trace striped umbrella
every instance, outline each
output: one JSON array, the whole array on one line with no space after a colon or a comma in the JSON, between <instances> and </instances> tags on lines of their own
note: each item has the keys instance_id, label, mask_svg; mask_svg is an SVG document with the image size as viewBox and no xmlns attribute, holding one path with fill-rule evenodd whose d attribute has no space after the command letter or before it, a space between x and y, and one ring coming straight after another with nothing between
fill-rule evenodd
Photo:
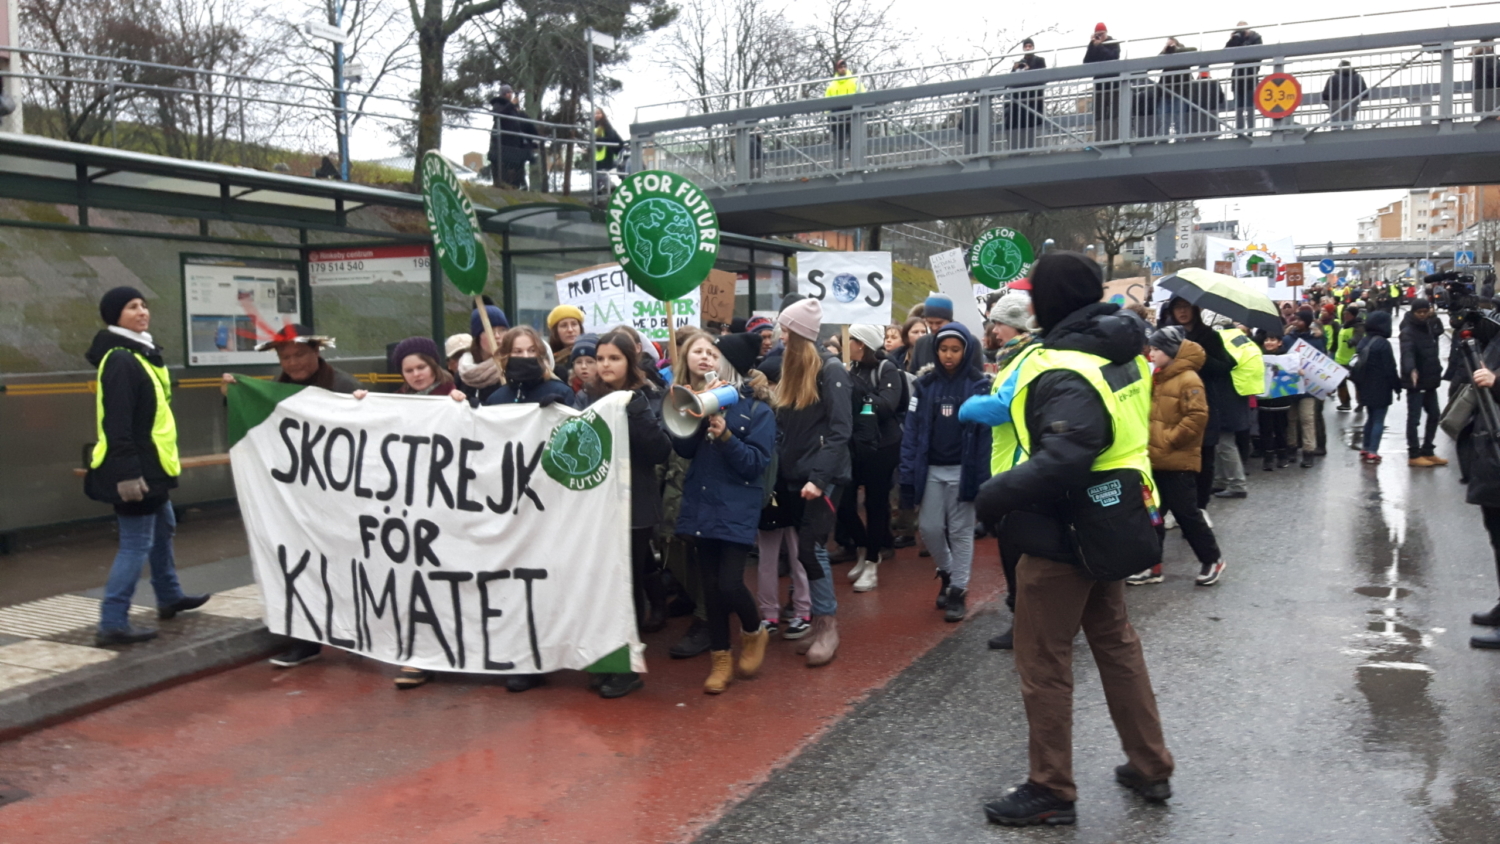
<instances>
[{"instance_id":1,"label":"striped umbrella","mask_svg":"<svg viewBox=\"0 0 1500 844\"><path fill-rule=\"evenodd\" d=\"M1236 322L1279 336L1283 333L1284 323L1277 307L1263 290L1254 289L1244 280L1190 266L1158 280L1157 285L1199 307L1228 317Z\"/></svg>"}]
</instances>

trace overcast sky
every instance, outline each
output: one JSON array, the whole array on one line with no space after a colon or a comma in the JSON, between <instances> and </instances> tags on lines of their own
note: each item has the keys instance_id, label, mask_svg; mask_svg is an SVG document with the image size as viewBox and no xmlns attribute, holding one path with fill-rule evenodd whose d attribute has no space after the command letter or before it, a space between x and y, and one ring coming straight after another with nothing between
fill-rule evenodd
<instances>
[{"instance_id":1,"label":"overcast sky","mask_svg":"<svg viewBox=\"0 0 1500 844\"><path fill-rule=\"evenodd\" d=\"M969 0L897 0L894 11L900 26L910 33L911 54L900 63L909 66L932 62L935 47L954 37L955 29L975 34L1003 29L1018 36L1057 25L1061 32L1037 38L1037 48L1044 55L1059 45L1084 46L1096 23L1105 22L1117 40L1150 39L1141 44L1126 44L1126 56L1156 55L1165 36L1176 35L1188 46L1221 47L1226 34L1197 35L1200 31L1231 29L1240 19L1248 20L1269 43L1495 20L1500 4L1474 9L1419 11L1438 5L1430 2L1403 3L1392 0L1322 0L1314 4L1228 4L1173 0L1131 4L1110 0L1070 0L1066 3L1036 7ZM1290 234L1298 244L1354 241L1357 220L1404 193L1387 190L1332 194L1211 200L1199 203L1202 221L1238 218L1256 239L1269 239ZM653 48L650 41L633 49L632 65L620 75L625 89L607 105L617 125L629 125L637 108L682 97L669 77L650 60ZM787 0L784 12L794 20L803 19L824 0ZM1058 8L1057 18L1040 15L1020 19L1008 14L1017 8ZM1364 14L1364 20L1345 20L1277 27L1278 21L1336 18ZM947 43L948 53L975 49L965 44ZM992 53L1006 53L1012 43L995 43ZM1079 59L1063 57L1062 65Z\"/></svg>"}]
</instances>

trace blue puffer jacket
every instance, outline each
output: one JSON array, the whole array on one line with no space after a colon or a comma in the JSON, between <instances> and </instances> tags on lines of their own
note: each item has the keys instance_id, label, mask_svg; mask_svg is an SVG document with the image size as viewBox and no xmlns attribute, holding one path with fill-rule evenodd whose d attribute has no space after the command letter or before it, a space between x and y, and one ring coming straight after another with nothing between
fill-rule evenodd
<instances>
[{"instance_id":1,"label":"blue puffer jacket","mask_svg":"<svg viewBox=\"0 0 1500 844\"><path fill-rule=\"evenodd\" d=\"M980 346L962 324L952 323L943 327L939 334L956 329L966 340L967 357L956 374L950 376L938 366L919 377L913 389L914 405L905 418L899 475L902 507L909 508L921 503L927 477L933 419L943 395L955 398L951 404L957 410L968 397L987 394L990 382L981 374L983 369L976 362L982 360ZM963 502L974 501L980 485L990 477L991 428L983 424L965 423L962 427L961 473L959 499Z\"/></svg>"},{"instance_id":2,"label":"blue puffer jacket","mask_svg":"<svg viewBox=\"0 0 1500 844\"><path fill-rule=\"evenodd\" d=\"M706 427L700 427L700 433L686 439L672 438L673 447L679 455L692 461L684 480L681 510L675 532L681 536L709 538L755 546L763 502L763 478L776 447L776 426L774 412L767 404L754 398L749 389L742 387L742 399L724 411L727 427L733 436L722 442L707 439Z\"/></svg>"}]
</instances>

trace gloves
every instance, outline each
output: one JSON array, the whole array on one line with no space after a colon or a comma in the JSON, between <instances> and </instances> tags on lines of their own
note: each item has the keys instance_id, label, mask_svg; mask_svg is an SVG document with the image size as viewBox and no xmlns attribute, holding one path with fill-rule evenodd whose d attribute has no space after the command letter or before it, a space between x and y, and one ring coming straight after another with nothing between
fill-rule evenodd
<instances>
[{"instance_id":1,"label":"gloves","mask_svg":"<svg viewBox=\"0 0 1500 844\"><path fill-rule=\"evenodd\" d=\"M901 484L899 492L899 509L908 510L914 509L916 505L915 498L915 488L913 485Z\"/></svg>"},{"instance_id":2,"label":"gloves","mask_svg":"<svg viewBox=\"0 0 1500 844\"><path fill-rule=\"evenodd\" d=\"M143 477L136 478L117 482L117 493L120 499L125 502L138 502L143 500L149 488Z\"/></svg>"}]
</instances>

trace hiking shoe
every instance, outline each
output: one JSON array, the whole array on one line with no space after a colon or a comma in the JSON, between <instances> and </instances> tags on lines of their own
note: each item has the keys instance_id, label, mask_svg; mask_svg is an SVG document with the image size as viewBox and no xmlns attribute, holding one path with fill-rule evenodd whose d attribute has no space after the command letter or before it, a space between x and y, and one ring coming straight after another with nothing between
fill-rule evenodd
<instances>
[{"instance_id":1,"label":"hiking shoe","mask_svg":"<svg viewBox=\"0 0 1500 844\"><path fill-rule=\"evenodd\" d=\"M1220 579L1225 568L1225 563L1221 560L1211 563L1203 563L1200 567L1200 571L1195 580L1196 585L1201 586L1210 586L1215 584Z\"/></svg>"},{"instance_id":2,"label":"hiking shoe","mask_svg":"<svg viewBox=\"0 0 1500 844\"><path fill-rule=\"evenodd\" d=\"M1010 627L1004 632L995 636L988 640L988 648L994 650L1014 650L1014 628Z\"/></svg>"},{"instance_id":3,"label":"hiking shoe","mask_svg":"<svg viewBox=\"0 0 1500 844\"><path fill-rule=\"evenodd\" d=\"M1117 783L1130 789L1149 802L1163 802L1172 796L1170 781L1166 779L1155 781L1149 781L1128 763L1115 767L1115 776Z\"/></svg>"},{"instance_id":4,"label":"hiking shoe","mask_svg":"<svg viewBox=\"0 0 1500 844\"><path fill-rule=\"evenodd\" d=\"M286 650L268 660L272 665L279 668L286 668L295 667L317 659L321 654L322 645L318 643L299 641Z\"/></svg>"},{"instance_id":5,"label":"hiking shoe","mask_svg":"<svg viewBox=\"0 0 1500 844\"><path fill-rule=\"evenodd\" d=\"M1500 630L1493 630L1488 633L1474 636L1470 638L1470 644L1472 648L1481 649L1500 649Z\"/></svg>"},{"instance_id":6,"label":"hiking shoe","mask_svg":"<svg viewBox=\"0 0 1500 844\"><path fill-rule=\"evenodd\" d=\"M186 596L170 604L158 607L158 618L164 620L170 620L180 613L195 610L206 604L211 597L208 593L203 595Z\"/></svg>"},{"instance_id":7,"label":"hiking shoe","mask_svg":"<svg viewBox=\"0 0 1500 844\"><path fill-rule=\"evenodd\" d=\"M963 621L966 616L966 590L951 586L948 593L945 610L945 622L954 623Z\"/></svg>"},{"instance_id":8,"label":"hiking shoe","mask_svg":"<svg viewBox=\"0 0 1500 844\"><path fill-rule=\"evenodd\" d=\"M1433 467L1434 465L1428 457L1423 456L1409 458L1408 463L1408 467L1423 468Z\"/></svg>"},{"instance_id":9,"label":"hiking shoe","mask_svg":"<svg viewBox=\"0 0 1500 844\"><path fill-rule=\"evenodd\" d=\"M797 617L788 622L785 629L782 634L783 638L789 640L796 640L801 639L811 633L812 627L808 620L803 618Z\"/></svg>"},{"instance_id":10,"label":"hiking shoe","mask_svg":"<svg viewBox=\"0 0 1500 844\"><path fill-rule=\"evenodd\" d=\"M95 639L96 645L103 646L141 643L157 638L158 630L136 627L128 624L122 628L100 628L96 633Z\"/></svg>"},{"instance_id":11,"label":"hiking shoe","mask_svg":"<svg viewBox=\"0 0 1500 844\"><path fill-rule=\"evenodd\" d=\"M1497 604L1495 607L1483 613L1475 613L1471 614L1471 623L1479 626L1496 627L1500 627L1500 604Z\"/></svg>"},{"instance_id":12,"label":"hiking shoe","mask_svg":"<svg viewBox=\"0 0 1500 844\"><path fill-rule=\"evenodd\" d=\"M939 610L946 610L948 594L951 582L951 575L947 572L941 570L937 570L935 577L942 579L939 592L935 601L935 608Z\"/></svg>"},{"instance_id":13,"label":"hiking shoe","mask_svg":"<svg viewBox=\"0 0 1500 844\"><path fill-rule=\"evenodd\" d=\"M598 690L599 697L606 699L614 699L623 697L644 687L644 681L637 672L610 674Z\"/></svg>"},{"instance_id":14,"label":"hiking shoe","mask_svg":"<svg viewBox=\"0 0 1500 844\"><path fill-rule=\"evenodd\" d=\"M1435 455L1426 455L1426 458L1430 465L1436 467L1449 465L1449 461Z\"/></svg>"},{"instance_id":15,"label":"hiking shoe","mask_svg":"<svg viewBox=\"0 0 1500 844\"><path fill-rule=\"evenodd\" d=\"M707 625L702 621L695 618L682 638L669 651L669 656L674 659L683 659L695 657L709 650L711 646Z\"/></svg>"},{"instance_id":16,"label":"hiking shoe","mask_svg":"<svg viewBox=\"0 0 1500 844\"><path fill-rule=\"evenodd\" d=\"M990 822L1008 826L1057 825L1070 825L1076 823L1076 811L1074 802L1063 801L1046 788L1029 781L1011 789L999 799L984 805L985 814Z\"/></svg>"},{"instance_id":17,"label":"hiking shoe","mask_svg":"<svg viewBox=\"0 0 1500 844\"><path fill-rule=\"evenodd\" d=\"M1128 585L1145 585L1162 583L1164 579L1161 565L1156 565L1149 569L1138 572L1127 577L1124 582Z\"/></svg>"}]
</instances>

